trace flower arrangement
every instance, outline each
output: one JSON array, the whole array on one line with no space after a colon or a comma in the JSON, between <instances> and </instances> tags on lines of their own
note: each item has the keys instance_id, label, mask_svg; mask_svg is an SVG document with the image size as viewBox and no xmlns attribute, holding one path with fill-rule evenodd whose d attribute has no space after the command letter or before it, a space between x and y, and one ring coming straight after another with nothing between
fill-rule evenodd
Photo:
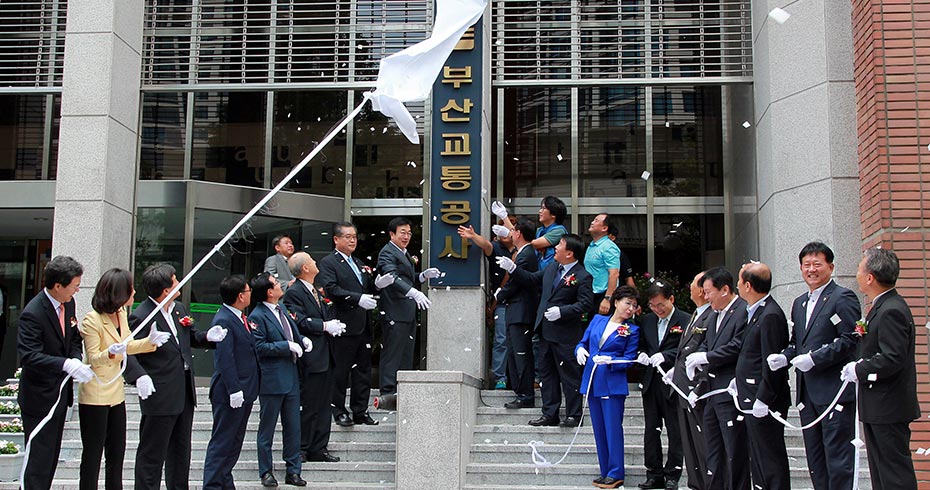
<instances>
[{"instance_id":1,"label":"flower arrangement","mask_svg":"<svg viewBox=\"0 0 930 490\"><path fill-rule=\"evenodd\" d=\"M8 385L0 386L0 396L17 396L19 388L18 384L13 383Z\"/></svg>"},{"instance_id":2,"label":"flower arrangement","mask_svg":"<svg viewBox=\"0 0 930 490\"><path fill-rule=\"evenodd\" d=\"M19 405L11 401L5 402L0 402L0 414L9 415L17 415L21 413Z\"/></svg>"},{"instance_id":3,"label":"flower arrangement","mask_svg":"<svg viewBox=\"0 0 930 490\"><path fill-rule=\"evenodd\" d=\"M570 275L564 278L563 279L564 284L567 286L573 286L577 284L577 280L574 274L570 274Z\"/></svg>"},{"instance_id":4,"label":"flower arrangement","mask_svg":"<svg viewBox=\"0 0 930 490\"><path fill-rule=\"evenodd\" d=\"M24 431L22 421L18 418L8 422L0 421L0 433L20 433Z\"/></svg>"},{"instance_id":5,"label":"flower arrangement","mask_svg":"<svg viewBox=\"0 0 930 490\"><path fill-rule=\"evenodd\" d=\"M187 315L188 316L181 317L179 320L180 325L183 327L191 327L194 325L195 321L191 316Z\"/></svg>"},{"instance_id":6,"label":"flower arrangement","mask_svg":"<svg viewBox=\"0 0 930 490\"><path fill-rule=\"evenodd\" d=\"M856 321L854 332L861 337L862 337L868 333L868 322L862 319Z\"/></svg>"},{"instance_id":7,"label":"flower arrangement","mask_svg":"<svg viewBox=\"0 0 930 490\"><path fill-rule=\"evenodd\" d=\"M618 336L623 337L628 337L630 334L630 329L629 325L625 324L621 324L617 329L617 332Z\"/></svg>"},{"instance_id":8,"label":"flower arrangement","mask_svg":"<svg viewBox=\"0 0 930 490\"><path fill-rule=\"evenodd\" d=\"M14 378L19 379L21 378L22 374L22 368L20 367L19 369L18 367L14 374Z\"/></svg>"},{"instance_id":9,"label":"flower arrangement","mask_svg":"<svg viewBox=\"0 0 930 490\"><path fill-rule=\"evenodd\" d=\"M670 328L668 333L673 334L681 334L682 332L682 328L680 325L676 325Z\"/></svg>"},{"instance_id":10,"label":"flower arrangement","mask_svg":"<svg viewBox=\"0 0 930 490\"><path fill-rule=\"evenodd\" d=\"M14 455L20 453L20 446L10 441L0 440L0 454L10 455Z\"/></svg>"}]
</instances>

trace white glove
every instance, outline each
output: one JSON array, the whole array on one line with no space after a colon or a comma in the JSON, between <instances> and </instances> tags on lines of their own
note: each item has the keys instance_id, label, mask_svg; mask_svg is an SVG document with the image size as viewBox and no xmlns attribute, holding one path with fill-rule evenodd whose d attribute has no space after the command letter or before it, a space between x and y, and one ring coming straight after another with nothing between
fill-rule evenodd
<instances>
[{"instance_id":1,"label":"white glove","mask_svg":"<svg viewBox=\"0 0 930 490\"><path fill-rule=\"evenodd\" d=\"M595 364L600 365L606 364L610 362L612 360L611 356L601 355L595 355L597 356L593 356L592 360Z\"/></svg>"},{"instance_id":2,"label":"white glove","mask_svg":"<svg viewBox=\"0 0 930 490\"><path fill-rule=\"evenodd\" d=\"M840 378L843 381L847 381L853 383L858 383L857 375L855 369L856 361L851 361L844 366L841 371Z\"/></svg>"},{"instance_id":3,"label":"white glove","mask_svg":"<svg viewBox=\"0 0 930 490\"><path fill-rule=\"evenodd\" d=\"M696 403L697 402L699 397L696 393L692 391L688 395L687 400L689 404L691 407L695 407Z\"/></svg>"},{"instance_id":4,"label":"white glove","mask_svg":"<svg viewBox=\"0 0 930 490\"><path fill-rule=\"evenodd\" d=\"M149 342L157 347L160 347L170 339L171 335L170 333L157 330L153 324L151 328L147 339Z\"/></svg>"},{"instance_id":5,"label":"white glove","mask_svg":"<svg viewBox=\"0 0 930 490\"><path fill-rule=\"evenodd\" d=\"M736 380L735 378L732 378L729 383L729 384L727 388L727 392L732 396L738 396L738 389L737 385Z\"/></svg>"},{"instance_id":6,"label":"white glove","mask_svg":"<svg viewBox=\"0 0 930 490\"><path fill-rule=\"evenodd\" d=\"M498 266L502 269L510 273L512 273L516 269L516 265L513 260L507 257L499 256L495 259Z\"/></svg>"},{"instance_id":7,"label":"white glove","mask_svg":"<svg viewBox=\"0 0 930 490\"><path fill-rule=\"evenodd\" d=\"M672 384L674 372L675 368L673 366L673 368L666 372L666 373L662 378L663 383L667 385L671 385Z\"/></svg>"},{"instance_id":8,"label":"white glove","mask_svg":"<svg viewBox=\"0 0 930 490\"><path fill-rule=\"evenodd\" d=\"M420 282L424 282L428 279L432 279L440 277L441 271L437 268L432 267L425 270L421 272L419 276Z\"/></svg>"},{"instance_id":9,"label":"white glove","mask_svg":"<svg viewBox=\"0 0 930 490\"><path fill-rule=\"evenodd\" d=\"M687 356L685 361L686 371L689 380L694 380L695 370L708 363L706 352L695 352Z\"/></svg>"},{"instance_id":10,"label":"white glove","mask_svg":"<svg viewBox=\"0 0 930 490\"><path fill-rule=\"evenodd\" d=\"M757 418L763 418L767 416L769 411L769 406L757 398L753 404L752 411L752 415Z\"/></svg>"},{"instance_id":11,"label":"white glove","mask_svg":"<svg viewBox=\"0 0 930 490\"><path fill-rule=\"evenodd\" d=\"M80 383L86 383L90 381L94 378L94 374L89 365L83 364L79 359L70 358L65 360L63 367L63 370Z\"/></svg>"},{"instance_id":12,"label":"white glove","mask_svg":"<svg viewBox=\"0 0 930 490\"><path fill-rule=\"evenodd\" d=\"M377 302L372 295L368 294L362 294L358 301L358 305L362 308L366 310L372 310L377 306Z\"/></svg>"},{"instance_id":13,"label":"white glove","mask_svg":"<svg viewBox=\"0 0 930 490\"><path fill-rule=\"evenodd\" d=\"M298 343L290 341L287 342L289 350L293 353L297 355L297 357L301 357L304 351L302 347Z\"/></svg>"},{"instance_id":14,"label":"white glove","mask_svg":"<svg viewBox=\"0 0 930 490\"><path fill-rule=\"evenodd\" d=\"M218 325L216 325L207 330L207 341L216 343L224 340L229 330Z\"/></svg>"},{"instance_id":15,"label":"white glove","mask_svg":"<svg viewBox=\"0 0 930 490\"><path fill-rule=\"evenodd\" d=\"M240 391L233 393L229 395L230 401L230 407L236 409L241 408L244 402L244 395L242 391Z\"/></svg>"},{"instance_id":16,"label":"white glove","mask_svg":"<svg viewBox=\"0 0 930 490\"><path fill-rule=\"evenodd\" d=\"M121 343L114 343L109 346L107 350L109 354L114 355L120 355L125 353L127 349L127 344Z\"/></svg>"},{"instance_id":17,"label":"white glove","mask_svg":"<svg viewBox=\"0 0 930 490\"><path fill-rule=\"evenodd\" d=\"M420 310L427 310L432 305L431 300L428 299L425 294L415 288L411 288L406 294L406 297L414 300Z\"/></svg>"},{"instance_id":18,"label":"white glove","mask_svg":"<svg viewBox=\"0 0 930 490\"><path fill-rule=\"evenodd\" d=\"M640 364L644 365L648 365L649 363L649 359L650 359L649 355L644 352L640 352L636 360L635 361Z\"/></svg>"},{"instance_id":19,"label":"white glove","mask_svg":"<svg viewBox=\"0 0 930 490\"><path fill-rule=\"evenodd\" d=\"M576 360L579 365L584 366L589 355L589 352L583 347L579 347L576 351Z\"/></svg>"},{"instance_id":20,"label":"white glove","mask_svg":"<svg viewBox=\"0 0 930 490\"><path fill-rule=\"evenodd\" d=\"M546 320L553 321L558 321L561 317L561 312L559 306L553 306L544 311L544 316Z\"/></svg>"},{"instance_id":21,"label":"white glove","mask_svg":"<svg viewBox=\"0 0 930 490\"><path fill-rule=\"evenodd\" d=\"M502 225L492 225L492 232L496 235L502 238L507 238L510 234L510 229Z\"/></svg>"},{"instance_id":22,"label":"white glove","mask_svg":"<svg viewBox=\"0 0 930 490\"><path fill-rule=\"evenodd\" d=\"M308 338L304 337L302 340L303 348L304 346L304 351L308 353L312 351L313 347L312 341Z\"/></svg>"},{"instance_id":23,"label":"white glove","mask_svg":"<svg viewBox=\"0 0 930 490\"><path fill-rule=\"evenodd\" d=\"M345 325L338 320L331 320L323 322L323 327L324 331L332 336L339 336L345 332Z\"/></svg>"},{"instance_id":24,"label":"white glove","mask_svg":"<svg viewBox=\"0 0 930 490\"><path fill-rule=\"evenodd\" d=\"M655 354L649 358L649 362L653 367L657 367L661 365L661 364L665 362L664 355L661 353L657 353Z\"/></svg>"},{"instance_id":25,"label":"white glove","mask_svg":"<svg viewBox=\"0 0 930 490\"><path fill-rule=\"evenodd\" d=\"M492 213L502 220L507 220L508 214L506 207L502 203L498 201L494 201L491 205L491 209Z\"/></svg>"},{"instance_id":26,"label":"white glove","mask_svg":"<svg viewBox=\"0 0 930 490\"><path fill-rule=\"evenodd\" d=\"M387 274L383 275L379 274L375 277L374 283L377 289L383 289L388 286L394 283L395 277L391 274Z\"/></svg>"},{"instance_id":27,"label":"white glove","mask_svg":"<svg viewBox=\"0 0 930 490\"><path fill-rule=\"evenodd\" d=\"M774 353L767 356L766 360L771 371L776 371L785 367L789 364L785 355L776 353Z\"/></svg>"},{"instance_id":28,"label":"white glove","mask_svg":"<svg viewBox=\"0 0 930 490\"><path fill-rule=\"evenodd\" d=\"M143 400L147 399L150 396L156 391L153 381L149 375L143 375L136 380L136 386L138 393L139 398Z\"/></svg>"},{"instance_id":29,"label":"white glove","mask_svg":"<svg viewBox=\"0 0 930 490\"><path fill-rule=\"evenodd\" d=\"M800 371L805 372L809 371L814 366L814 362L810 353L806 353L795 357L791 360L791 364Z\"/></svg>"}]
</instances>

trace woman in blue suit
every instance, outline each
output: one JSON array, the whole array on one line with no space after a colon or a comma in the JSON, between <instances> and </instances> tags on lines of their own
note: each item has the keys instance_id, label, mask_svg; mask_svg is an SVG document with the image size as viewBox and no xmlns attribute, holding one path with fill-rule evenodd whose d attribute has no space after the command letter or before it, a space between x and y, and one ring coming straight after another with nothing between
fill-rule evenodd
<instances>
[{"instance_id":1,"label":"woman in blue suit","mask_svg":"<svg viewBox=\"0 0 930 490\"><path fill-rule=\"evenodd\" d=\"M625 401L629 392L626 373L629 363L607 363L612 360L635 361L638 349L639 327L628 322L636 310L638 293L633 287L623 286L616 289L610 299L616 310L612 316L596 315L591 321L582 339L575 349L576 359L584 368L580 391L587 398L596 444L601 476L593 481L595 486L601 488L617 488L624 484L624 442L622 425Z\"/></svg>"}]
</instances>

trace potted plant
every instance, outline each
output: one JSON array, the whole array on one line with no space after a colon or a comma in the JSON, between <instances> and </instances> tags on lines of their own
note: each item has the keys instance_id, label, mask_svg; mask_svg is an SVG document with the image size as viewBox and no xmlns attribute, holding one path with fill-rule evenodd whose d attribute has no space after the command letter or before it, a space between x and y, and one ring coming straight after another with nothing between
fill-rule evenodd
<instances>
[{"instance_id":1,"label":"potted plant","mask_svg":"<svg viewBox=\"0 0 930 490\"><path fill-rule=\"evenodd\" d=\"M8 440L0 440L0 481L5 482L18 481L23 460L23 455L20 451L20 445Z\"/></svg>"},{"instance_id":2,"label":"potted plant","mask_svg":"<svg viewBox=\"0 0 930 490\"><path fill-rule=\"evenodd\" d=\"M0 436L9 441L22 446L25 444L24 431L22 422L19 418L15 418L10 421L0 421Z\"/></svg>"},{"instance_id":3,"label":"potted plant","mask_svg":"<svg viewBox=\"0 0 930 490\"><path fill-rule=\"evenodd\" d=\"M16 402L12 401L2 401L0 404L0 420L10 421L15 418L19 418L21 415L21 411L19 406Z\"/></svg>"}]
</instances>

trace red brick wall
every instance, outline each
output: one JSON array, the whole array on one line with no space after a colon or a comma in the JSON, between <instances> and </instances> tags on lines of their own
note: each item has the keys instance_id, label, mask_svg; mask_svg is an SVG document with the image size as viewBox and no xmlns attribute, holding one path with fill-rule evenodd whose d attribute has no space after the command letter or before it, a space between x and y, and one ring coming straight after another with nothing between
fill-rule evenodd
<instances>
[{"instance_id":1,"label":"red brick wall","mask_svg":"<svg viewBox=\"0 0 930 490\"><path fill-rule=\"evenodd\" d=\"M898 288L911 307L917 327L917 346L918 394L923 414L921 419L912 424L912 451L930 446L930 374L928 370L928 307L928 273L930 254L927 249L930 220L930 148L930 0L853 0L854 71L857 100L857 116L861 217L863 248L880 245L895 251L902 263ZM921 489L930 489L930 456L921 456L913 454Z\"/></svg>"}]
</instances>

